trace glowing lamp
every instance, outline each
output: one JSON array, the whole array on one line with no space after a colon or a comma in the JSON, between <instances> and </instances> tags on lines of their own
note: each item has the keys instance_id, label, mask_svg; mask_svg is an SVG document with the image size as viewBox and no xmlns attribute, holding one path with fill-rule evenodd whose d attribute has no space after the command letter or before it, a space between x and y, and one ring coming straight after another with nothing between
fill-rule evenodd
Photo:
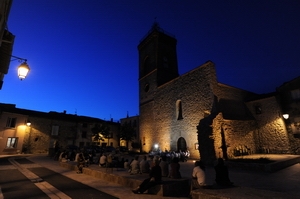
<instances>
[{"instance_id":1,"label":"glowing lamp","mask_svg":"<svg viewBox=\"0 0 300 199\"><path fill-rule=\"evenodd\" d=\"M25 79L25 78L30 70L30 69L27 63L26 62L26 61L22 63L18 68L18 76L20 79L21 80Z\"/></svg>"},{"instance_id":2,"label":"glowing lamp","mask_svg":"<svg viewBox=\"0 0 300 199\"><path fill-rule=\"evenodd\" d=\"M31 126L31 122L28 120L26 123L27 126Z\"/></svg>"},{"instance_id":3,"label":"glowing lamp","mask_svg":"<svg viewBox=\"0 0 300 199\"><path fill-rule=\"evenodd\" d=\"M290 118L289 117L289 114L283 114L283 118L286 119Z\"/></svg>"}]
</instances>

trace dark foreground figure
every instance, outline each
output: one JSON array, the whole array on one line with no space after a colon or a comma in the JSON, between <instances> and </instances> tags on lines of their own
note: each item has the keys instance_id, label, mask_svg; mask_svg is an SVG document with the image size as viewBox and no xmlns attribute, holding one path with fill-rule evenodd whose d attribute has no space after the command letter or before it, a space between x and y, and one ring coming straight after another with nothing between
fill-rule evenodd
<instances>
[{"instance_id":1,"label":"dark foreground figure","mask_svg":"<svg viewBox=\"0 0 300 199\"><path fill-rule=\"evenodd\" d=\"M217 185L224 186L231 186L234 184L230 181L229 177L228 170L227 166L225 166L224 161L222 158L218 158L218 163L215 167L216 177L215 182L216 180Z\"/></svg>"},{"instance_id":2,"label":"dark foreground figure","mask_svg":"<svg viewBox=\"0 0 300 199\"><path fill-rule=\"evenodd\" d=\"M141 194L143 193L150 188L157 185L161 183L161 167L159 165L159 160L155 160L155 166L152 167L150 173L149 178L147 178L135 189L131 191L136 194Z\"/></svg>"}]
</instances>

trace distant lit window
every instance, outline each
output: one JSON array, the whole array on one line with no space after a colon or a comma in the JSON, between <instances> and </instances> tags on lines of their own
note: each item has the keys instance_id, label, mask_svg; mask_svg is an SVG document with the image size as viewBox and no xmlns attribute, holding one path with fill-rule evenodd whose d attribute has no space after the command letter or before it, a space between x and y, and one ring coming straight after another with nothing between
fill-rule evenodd
<instances>
[{"instance_id":1,"label":"distant lit window","mask_svg":"<svg viewBox=\"0 0 300 199\"><path fill-rule=\"evenodd\" d=\"M6 144L6 148L16 148L17 146L17 144L18 138L14 137L9 137Z\"/></svg>"},{"instance_id":2,"label":"distant lit window","mask_svg":"<svg viewBox=\"0 0 300 199\"><path fill-rule=\"evenodd\" d=\"M54 125L52 127L51 135L56 136L58 135L59 127L60 126Z\"/></svg>"},{"instance_id":3,"label":"distant lit window","mask_svg":"<svg viewBox=\"0 0 300 199\"><path fill-rule=\"evenodd\" d=\"M81 137L83 138L87 138L87 132L86 131L82 131L82 133Z\"/></svg>"},{"instance_id":4,"label":"distant lit window","mask_svg":"<svg viewBox=\"0 0 300 199\"><path fill-rule=\"evenodd\" d=\"M299 100L300 98L300 89L295 89L297 90L292 90L291 93L292 99L297 100Z\"/></svg>"},{"instance_id":5,"label":"distant lit window","mask_svg":"<svg viewBox=\"0 0 300 199\"><path fill-rule=\"evenodd\" d=\"M15 128L16 124L16 118L14 118L8 117L6 125L6 127L11 128Z\"/></svg>"},{"instance_id":6,"label":"distant lit window","mask_svg":"<svg viewBox=\"0 0 300 199\"><path fill-rule=\"evenodd\" d=\"M176 108L177 120L182 120L183 119L182 112L182 105L181 100L177 100L176 103Z\"/></svg>"}]
</instances>

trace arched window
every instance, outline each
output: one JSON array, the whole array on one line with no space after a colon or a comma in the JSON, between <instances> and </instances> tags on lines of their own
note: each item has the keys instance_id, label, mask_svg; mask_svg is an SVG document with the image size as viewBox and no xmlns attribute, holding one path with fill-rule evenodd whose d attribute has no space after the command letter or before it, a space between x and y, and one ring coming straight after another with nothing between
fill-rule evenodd
<instances>
[{"instance_id":1,"label":"arched window","mask_svg":"<svg viewBox=\"0 0 300 199\"><path fill-rule=\"evenodd\" d=\"M177 120L182 120L183 119L182 106L181 100L177 100L176 103L176 114Z\"/></svg>"}]
</instances>

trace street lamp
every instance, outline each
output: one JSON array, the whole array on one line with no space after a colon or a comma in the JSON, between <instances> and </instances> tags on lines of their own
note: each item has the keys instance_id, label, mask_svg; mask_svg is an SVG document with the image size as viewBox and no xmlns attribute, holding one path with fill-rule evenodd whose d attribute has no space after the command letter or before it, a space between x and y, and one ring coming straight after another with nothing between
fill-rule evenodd
<instances>
[{"instance_id":1,"label":"street lamp","mask_svg":"<svg viewBox=\"0 0 300 199\"><path fill-rule=\"evenodd\" d=\"M27 120L26 124L28 127L32 125L31 124L30 120Z\"/></svg>"},{"instance_id":2,"label":"street lamp","mask_svg":"<svg viewBox=\"0 0 300 199\"><path fill-rule=\"evenodd\" d=\"M18 76L22 82L23 78L24 80L25 78L30 70L30 69L27 63L25 62L27 61L23 62L20 66L19 64L18 71Z\"/></svg>"},{"instance_id":3,"label":"street lamp","mask_svg":"<svg viewBox=\"0 0 300 199\"><path fill-rule=\"evenodd\" d=\"M286 119L290 118L289 117L289 114L283 114L283 118Z\"/></svg>"},{"instance_id":4,"label":"street lamp","mask_svg":"<svg viewBox=\"0 0 300 199\"><path fill-rule=\"evenodd\" d=\"M27 65L27 61L26 59L11 55L11 57L15 58L15 60L20 60L18 61L21 62L22 62L21 65L18 66L18 76L20 79L21 80L25 79L25 78L30 70L28 63ZM10 60L13 61L14 61L14 60Z\"/></svg>"}]
</instances>

